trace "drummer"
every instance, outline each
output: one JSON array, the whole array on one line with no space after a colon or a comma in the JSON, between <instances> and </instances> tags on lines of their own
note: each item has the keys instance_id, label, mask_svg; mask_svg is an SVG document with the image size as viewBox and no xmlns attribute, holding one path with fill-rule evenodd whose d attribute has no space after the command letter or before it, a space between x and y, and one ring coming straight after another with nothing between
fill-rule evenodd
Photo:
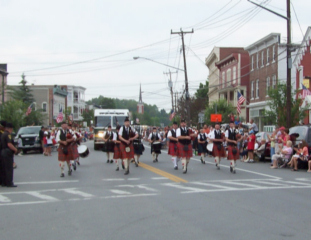
<instances>
[{"instance_id":1,"label":"drummer","mask_svg":"<svg viewBox=\"0 0 311 240\"><path fill-rule=\"evenodd\" d=\"M150 134L148 138L148 140L151 144L151 153L153 158L153 162L158 162L158 155L161 154L161 141L162 141L161 137L159 133L157 133L157 128L155 127L153 127L153 130Z\"/></svg>"},{"instance_id":2,"label":"drummer","mask_svg":"<svg viewBox=\"0 0 311 240\"><path fill-rule=\"evenodd\" d=\"M236 164L236 160L239 159L239 152L237 148L237 140L236 132L234 127L234 123L232 120L229 125L229 129L227 131L226 129L225 135L228 147L228 153L227 160L231 161L230 162L230 172L235 174L236 172L236 168L235 170Z\"/></svg>"},{"instance_id":3,"label":"drummer","mask_svg":"<svg viewBox=\"0 0 311 240\"><path fill-rule=\"evenodd\" d=\"M221 157L226 157L226 155L224 147L222 143L223 143L225 139L220 129L220 123L216 123L215 125L215 129L212 130L208 135L209 140L213 142L212 156L214 156L217 169L219 170L220 169L220 165Z\"/></svg>"},{"instance_id":4,"label":"drummer","mask_svg":"<svg viewBox=\"0 0 311 240\"><path fill-rule=\"evenodd\" d=\"M121 162L121 165L124 170L124 164L122 162L121 157L122 159L120 147L121 142L119 136L120 125L119 124L116 128L116 131L113 136L113 140L115 144L114 147L114 154L113 159L114 159L117 166L116 171L119 171L119 165L120 165L119 163Z\"/></svg>"},{"instance_id":5,"label":"drummer","mask_svg":"<svg viewBox=\"0 0 311 240\"><path fill-rule=\"evenodd\" d=\"M111 126L109 125L107 130L104 135L104 141L106 145L107 162L108 163L113 163L114 146L113 137L114 134L113 133L111 129Z\"/></svg>"},{"instance_id":6,"label":"drummer","mask_svg":"<svg viewBox=\"0 0 311 240\"><path fill-rule=\"evenodd\" d=\"M200 135L199 133L197 138L198 142L198 155L201 156L201 163L204 164L205 164L205 162L204 158L207 152L207 147L206 149L207 143L207 135L208 134L204 133L204 129L202 129L204 128L200 129Z\"/></svg>"},{"instance_id":7,"label":"drummer","mask_svg":"<svg viewBox=\"0 0 311 240\"><path fill-rule=\"evenodd\" d=\"M138 167L139 161L140 156L144 153L143 152L145 149L142 142L141 141L142 137L140 133L138 133L138 138L133 141L134 151L135 166Z\"/></svg>"},{"instance_id":8,"label":"drummer","mask_svg":"<svg viewBox=\"0 0 311 240\"><path fill-rule=\"evenodd\" d=\"M173 124L172 129L168 131L167 137L169 140L169 145L168 154L171 155L173 164L174 166L174 170L178 170L178 161L180 161L180 158L177 157L177 151L178 147L177 146L178 140L176 136L176 132L178 125L177 127L177 122L173 122Z\"/></svg>"},{"instance_id":9,"label":"drummer","mask_svg":"<svg viewBox=\"0 0 311 240\"><path fill-rule=\"evenodd\" d=\"M133 141L135 139L139 136L138 135L133 127L130 126L129 118L127 116L124 121L124 126L121 127L119 131L119 138L121 141L120 147L121 155L125 167L125 171L124 175L128 175L129 173L129 163L130 159L134 158L134 154Z\"/></svg>"},{"instance_id":10,"label":"drummer","mask_svg":"<svg viewBox=\"0 0 311 240\"><path fill-rule=\"evenodd\" d=\"M76 143L77 149L80 144L83 138L82 134L78 131L77 130L75 126L72 126L72 130L76 137ZM79 158L80 160L80 156L78 154L78 158L75 160L75 164L76 162L79 166L80 165Z\"/></svg>"}]
</instances>

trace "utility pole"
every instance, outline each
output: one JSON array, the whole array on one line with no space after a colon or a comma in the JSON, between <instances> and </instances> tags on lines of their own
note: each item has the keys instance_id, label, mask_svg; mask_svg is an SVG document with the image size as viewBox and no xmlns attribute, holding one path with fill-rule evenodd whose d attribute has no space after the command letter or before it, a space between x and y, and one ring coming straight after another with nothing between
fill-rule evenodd
<instances>
[{"instance_id":1,"label":"utility pole","mask_svg":"<svg viewBox=\"0 0 311 240\"><path fill-rule=\"evenodd\" d=\"M181 36L182 40L183 55L184 63L185 82L186 99L187 115L187 119L186 119L189 125L190 125L190 97L188 85L187 69L186 64L185 49L184 38L184 34L191 33L195 32L193 30L193 28L191 32L190 31L186 32L181 29L180 28L180 32L173 32L171 29L171 34L179 34Z\"/></svg>"},{"instance_id":2,"label":"utility pole","mask_svg":"<svg viewBox=\"0 0 311 240\"><path fill-rule=\"evenodd\" d=\"M168 84L168 85L170 89L171 95L172 109L173 110L175 111L174 107L173 96L173 89L172 76L171 78L172 73L169 69L169 72L167 73L164 72L163 74L171 76L170 77ZM176 71L177 72L173 72L173 74L178 72Z\"/></svg>"},{"instance_id":3,"label":"utility pole","mask_svg":"<svg viewBox=\"0 0 311 240\"><path fill-rule=\"evenodd\" d=\"M290 128L291 122L291 111L292 107L291 98L291 70L292 66L291 49L291 17L290 4L290 0L286 0L287 10L287 16L284 16L265 7L257 3L255 3L250 0L247 0L251 3L272 13L287 20L287 80L286 85L287 83L286 100L286 124L287 128Z\"/></svg>"}]
</instances>

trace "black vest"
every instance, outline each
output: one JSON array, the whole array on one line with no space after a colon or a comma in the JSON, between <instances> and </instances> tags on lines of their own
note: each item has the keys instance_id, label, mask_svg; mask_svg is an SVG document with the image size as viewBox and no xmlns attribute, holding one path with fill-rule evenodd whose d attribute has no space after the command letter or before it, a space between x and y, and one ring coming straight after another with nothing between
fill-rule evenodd
<instances>
[{"instance_id":1,"label":"black vest","mask_svg":"<svg viewBox=\"0 0 311 240\"><path fill-rule=\"evenodd\" d=\"M110 135L108 135L108 130L106 136L105 134L105 139L107 139L112 140L113 138L113 132L110 132Z\"/></svg>"},{"instance_id":2,"label":"black vest","mask_svg":"<svg viewBox=\"0 0 311 240\"><path fill-rule=\"evenodd\" d=\"M222 139L222 135L220 130L218 130L219 132L217 135L217 130L214 130L215 139ZM222 145L221 144L221 142L214 142L214 144Z\"/></svg>"},{"instance_id":3,"label":"black vest","mask_svg":"<svg viewBox=\"0 0 311 240\"><path fill-rule=\"evenodd\" d=\"M172 137L176 138L176 130L174 131L175 130L171 130L171 133ZM172 140L170 138L170 142L176 143L178 141Z\"/></svg>"},{"instance_id":4,"label":"black vest","mask_svg":"<svg viewBox=\"0 0 311 240\"><path fill-rule=\"evenodd\" d=\"M179 139L179 142L184 145L188 145L191 144L191 140L183 139ZM189 136L189 129L186 128L185 132L182 127L181 129L180 127L181 135L182 136Z\"/></svg>"},{"instance_id":5,"label":"black vest","mask_svg":"<svg viewBox=\"0 0 311 240\"><path fill-rule=\"evenodd\" d=\"M158 133L155 133L155 137L152 132L152 135L151 140L154 141L154 140L158 141L159 140Z\"/></svg>"},{"instance_id":6,"label":"black vest","mask_svg":"<svg viewBox=\"0 0 311 240\"><path fill-rule=\"evenodd\" d=\"M229 133L228 139L236 141L237 140L235 131L234 128L232 133L230 129L229 130L228 129ZM236 146L236 144L229 142L228 141L228 145L232 146Z\"/></svg>"},{"instance_id":7,"label":"black vest","mask_svg":"<svg viewBox=\"0 0 311 240\"><path fill-rule=\"evenodd\" d=\"M130 136L129 138L131 131L132 131L130 126L128 127L129 129L129 133L127 133L126 128L127 127L123 126L122 138L127 139L125 140L129 140Z\"/></svg>"},{"instance_id":8,"label":"black vest","mask_svg":"<svg viewBox=\"0 0 311 240\"><path fill-rule=\"evenodd\" d=\"M200 135L200 141L206 141L207 138L205 134L201 134ZM203 135L203 137L201 136Z\"/></svg>"},{"instance_id":9,"label":"black vest","mask_svg":"<svg viewBox=\"0 0 311 240\"><path fill-rule=\"evenodd\" d=\"M60 140L62 141L66 141L67 130L66 129L64 133L63 129L61 129L60 132Z\"/></svg>"}]
</instances>

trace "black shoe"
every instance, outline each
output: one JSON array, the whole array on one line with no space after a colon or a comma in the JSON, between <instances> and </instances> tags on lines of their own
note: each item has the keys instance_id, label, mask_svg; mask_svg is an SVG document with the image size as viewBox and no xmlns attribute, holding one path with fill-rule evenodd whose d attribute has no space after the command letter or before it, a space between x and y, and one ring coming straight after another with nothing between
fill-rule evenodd
<instances>
[{"instance_id":1,"label":"black shoe","mask_svg":"<svg viewBox=\"0 0 311 240\"><path fill-rule=\"evenodd\" d=\"M108 163L111 161L107 160L107 164Z\"/></svg>"},{"instance_id":2,"label":"black shoe","mask_svg":"<svg viewBox=\"0 0 311 240\"><path fill-rule=\"evenodd\" d=\"M65 176L63 172L60 176L60 177L64 177Z\"/></svg>"},{"instance_id":3,"label":"black shoe","mask_svg":"<svg viewBox=\"0 0 311 240\"><path fill-rule=\"evenodd\" d=\"M204 164L203 158L201 157L200 159L202 164Z\"/></svg>"},{"instance_id":4,"label":"black shoe","mask_svg":"<svg viewBox=\"0 0 311 240\"><path fill-rule=\"evenodd\" d=\"M123 162L121 165L122 165L122 169L125 169Z\"/></svg>"},{"instance_id":5,"label":"black shoe","mask_svg":"<svg viewBox=\"0 0 311 240\"><path fill-rule=\"evenodd\" d=\"M76 172L76 164L75 163L71 165L73 165L74 172L75 170Z\"/></svg>"},{"instance_id":6,"label":"black shoe","mask_svg":"<svg viewBox=\"0 0 311 240\"><path fill-rule=\"evenodd\" d=\"M136 161L133 159L132 158L131 163L134 163Z\"/></svg>"},{"instance_id":7,"label":"black shoe","mask_svg":"<svg viewBox=\"0 0 311 240\"><path fill-rule=\"evenodd\" d=\"M154 164L156 161L157 160L153 160Z\"/></svg>"},{"instance_id":8,"label":"black shoe","mask_svg":"<svg viewBox=\"0 0 311 240\"><path fill-rule=\"evenodd\" d=\"M187 169L185 169L184 171L183 169L183 174L186 174L187 173Z\"/></svg>"},{"instance_id":9,"label":"black shoe","mask_svg":"<svg viewBox=\"0 0 311 240\"><path fill-rule=\"evenodd\" d=\"M119 171L119 167L118 168L117 166L116 171Z\"/></svg>"},{"instance_id":10,"label":"black shoe","mask_svg":"<svg viewBox=\"0 0 311 240\"><path fill-rule=\"evenodd\" d=\"M138 167L138 165L135 161L135 166Z\"/></svg>"},{"instance_id":11,"label":"black shoe","mask_svg":"<svg viewBox=\"0 0 311 240\"><path fill-rule=\"evenodd\" d=\"M129 174L129 170L125 171L124 175L128 175Z\"/></svg>"},{"instance_id":12,"label":"black shoe","mask_svg":"<svg viewBox=\"0 0 311 240\"><path fill-rule=\"evenodd\" d=\"M233 169L230 165L230 172L233 172Z\"/></svg>"},{"instance_id":13,"label":"black shoe","mask_svg":"<svg viewBox=\"0 0 311 240\"><path fill-rule=\"evenodd\" d=\"M234 169L232 173L235 174L236 172Z\"/></svg>"},{"instance_id":14,"label":"black shoe","mask_svg":"<svg viewBox=\"0 0 311 240\"><path fill-rule=\"evenodd\" d=\"M17 187L17 185L11 184L11 185L6 186L8 187Z\"/></svg>"},{"instance_id":15,"label":"black shoe","mask_svg":"<svg viewBox=\"0 0 311 240\"><path fill-rule=\"evenodd\" d=\"M80 162L78 161L77 162L77 163L80 167Z\"/></svg>"},{"instance_id":16,"label":"black shoe","mask_svg":"<svg viewBox=\"0 0 311 240\"><path fill-rule=\"evenodd\" d=\"M113 163L113 160L110 160L110 163Z\"/></svg>"},{"instance_id":17,"label":"black shoe","mask_svg":"<svg viewBox=\"0 0 311 240\"><path fill-rule=\"evenodd\" d=\"M156 157L156 162L158 162L158 159Z\"/></svg>"},{"instance_id":18,"label":"black shoe","mask_svg":"<svg viewBox=\"0 0 311 240\"><path fill-rule=\"evenodd\" d=\"M68 170L68 175L71 176L72 174L72 170L70 170L69 172Z\"/></svg>"},{"instance_id":19,"label":"black shoe","mask_svg":"<svg viewBox=\"0 0 311 240\"><path fill-rule=\"evenodd\" d=\"M204 162L203 160L203 164L206 164L205 160Z\"/></svg>"},{"instance_id":20,"label":"black shoe","mask_svg":"<svg viewBox=\"0 0 311 240\"><path fill-rule=\"evenodd\" d=\"M178 170L178 166L176 166L175 165L174 170Z\"/></svg>"}]
</instances>

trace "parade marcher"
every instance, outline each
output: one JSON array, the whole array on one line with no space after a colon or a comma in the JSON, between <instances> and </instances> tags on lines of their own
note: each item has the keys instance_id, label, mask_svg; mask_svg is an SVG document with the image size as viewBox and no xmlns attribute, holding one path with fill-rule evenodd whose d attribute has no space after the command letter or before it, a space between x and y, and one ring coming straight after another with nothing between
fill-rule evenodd
<instances>
[{"instance_id":1,"label":"parade marcher","mask_svg":"<svg viewBox=\"0 0 311 240\"><path fill-rule=\"evenodd\" d=\"M205 162L204 158L207 153L207 147L206 149L207 143L207 135L208 134L204 133L204 129L200 129L200 133L197 138L198 144L198 155L202 157L200 159L202 164L205 164Z\"/></svg>"},{"instance_id":2,"label":"parade marcher","mask_svg":"<svg viewBox=\"0 0 311 240\"><path fill-rule=\"evenodd\" d=\"M5 174L5 164L2 158L1 153L2 145L0 141L0 184L1 186L5 186L6 185L5 181L6 183ZM0 139L1 141L1 137L4 132L6 124L6 121L1 120L0 123Z\"/></svg>"},{"instance_id":3,"label":"parade marcher","mask_svg":"<svg viewBox=\"0 0 311 240\"><path fill-rule=\"evenodd\" d=\"M10 123L6 123L5 130L1 136L1 158L4 164L5 171L4 181L3 186L12 187L17 187L13 182L13 171L14 153L17 154L17 150L14 145L13 139L11 135L13 130L13 125Z\"/></svg>"},{"instance_id":4,"label":"parade marcher","mask_svg":"<svg viewBox=\"0 0 311 240\"><path fill-rule=\"evenodd\" d=\"M81 143L81 142L83 139L83 134L82 136L81 132L77 131L76 127L73 126L72 129L73 133L75 136L75 142L77 150L77 152L78 152L78 148ZM75 164L76 162L79 166L80 164L80 157L79 152L78 155L77 159L75 159Z\"/></svg>"},{"instance_id":5,"label":"parade marcher","mask_svg":"<svg viewBox=\"0 0 311 240\"><path fill-rule=\"evenodd\" d=\"M151 153L153 158L153 162L158 162L158 155L161 154L161 141L162 139L159 133L157 133L157 131L156 127L153 127L153 129L152 134L151 132L148 138L149 143L150 141L151 147Z\"/></svg>"},{"instance_id":6,"label":"parade marcher","mask_svg":"<svg viewBox=\"0 0 311 240\"><path fill-rule=\"evenodd\" d=\"M138 167L139 161L140 156L144 153L143 152L145 149L142 142L141 141L142 137L140 133L138 133L138 138L133 141L134 152L135 166Z\"/></svg>"},{"instance_id":7,"label":"parade marcher","mask_svg":"<svg viewBox=\"0 0 311 240\"><path fill-rule=\"evenodd\" d=\"M104 140L106 147L105 152L106 150L107 158L107 163L113 163L114 146L113 137L114 134L113 133L111 129L111 126L109 125L107 130L104 135Z\"/></svg>"},{"instance_id":8,"label":"parade marcher","mask_svg":"<svg viewBox=\"0 0 311 240\"><path fill-rule=\"evenodd\" d=\"M72 137L67 128L67 123L62 121L61 128L57 133L56 138L56 142L59 143L58 152L58 157L59 165L61 169L61 173L60 177L64 177L65 176L64 174L65 162L67 163L68 169L68 175L71 175L72 173L71 165L70 163L71 157L69 144L73 141Z\"/></svg>"},{"instance_id":9,"label":"parade marcher","mask_svg":"<svg viewBox=\"0 0 311 240\"><path fill-rule=\"evenodd\" d=\"M189 130L186 126L186 124L185 120L181 120L180 128L178 128L176 132L176 136L178 139L178 157L182 158L181 159L182 164L183 168L183 173L186 174L187 172L187 167L189 163L190 159L193 155L193 152L191 142L191 137L192 137Z\"/></svg>"},{"instance_id":10,"label":"parade marcher","mask_svg":"<svg viewBox=\"0 0 311 240\"><path fill-rule=\"evenodd\" d=\"M74 170L76 171L76 163L79 157L77 141L77 137L73 129L71 124L68 124L68 130L71 135L71 140L72 140L68 145L70 160L71 165L72 165ZM68 135L69 137L69 134Z\"/></svg>"},{"instance_id":11,"label":"parade marcher","mask_svg":"<svg viewBox=\"0 0 311 240\"><path fill-rule=\"evenodd\" d=\"M178 148L177 143L178 145L178 140L176 136L176 132L178 125L177 127L177 122L173 122L173 124L172 129L168 131L167 138L169 139L169 143L168 154L171 155L173 164L175 170L178 170L178 162L180 159L180 158L176 156L178 156L177 152Z\"/></svg>"},{"instance_id":12,"label":"parade marcher","mask_svg":"<svg viewBox=\"0 0 311 240\"><path fill-rule=\"evenodd\" d=\"M128 175L129 173L129 161L134 158L134 154L133 141L135 139L139 136L138 135L135 130L135 129L130 126L130 122L128 117L126 117L124 121L124 126L121 127L119 131L119 138L121 141L120 148L121 152L121 156L125 167L125 171L124 175Z\"/></svg>"},{"instance_id":13,"label":"parade marcher","mask_svg":"<svg viewBox=\"0 0 311 240\"><path fill-rule=\"evenodd\" d=\"M45 130L44 126L42 126L39 132L39 138L41 145L43 154L45 154L44 141L43 143L44 134L44 130Z\"/></svg>"},{"instance_id":14,"label":"parade marcher","mask_svg":"<svg viewBox=\"0 0 311 240\"><path fill-rule=\"evenodd\" d=\"M208 136L209 140L213 141L213 144L212 157L213 155L215 159L215 163L218 170L220 169L220 165L221 157L226 157L225 149L224 148L223 143L225 139L223 134L220 129L220 124L218 123L215 124L215 128L213 131L212 130Z\"/></svg>"},{"instance_id":15,"label":"parade marcher","mask_svg":"<svg viewBox=\"0 0 311 240\"><path fill-rule=\"evenodd\" d=\"M235 170L236 164L236 160L239 159L239 152L237 148L237 141L236 132L234 128L234 122L231 121L229 125L229 129L227 131L226 129L225 135L228 147L228 151L227 160L231 161L230 162L230 172L235 173L236 173L236 168Z\"/></svg>"},{"instance_id":16,"label":"parade marcher","mask_svg":"<svg viewBox=\"0 0 311 240\"><path fill-rule=\"evenodd\" d=\"M113 136L113 140L115 144L114 147L114 154L113 159L115 160L116 166L117 166L116 171L119 171L119 164L121 161L121 165L124 170L124 165L122 161L122 158L120 146L121 142L119 136L119 132L120 128L119 124L116 128L116 131Z\"/></svg>"}]
</instances>

